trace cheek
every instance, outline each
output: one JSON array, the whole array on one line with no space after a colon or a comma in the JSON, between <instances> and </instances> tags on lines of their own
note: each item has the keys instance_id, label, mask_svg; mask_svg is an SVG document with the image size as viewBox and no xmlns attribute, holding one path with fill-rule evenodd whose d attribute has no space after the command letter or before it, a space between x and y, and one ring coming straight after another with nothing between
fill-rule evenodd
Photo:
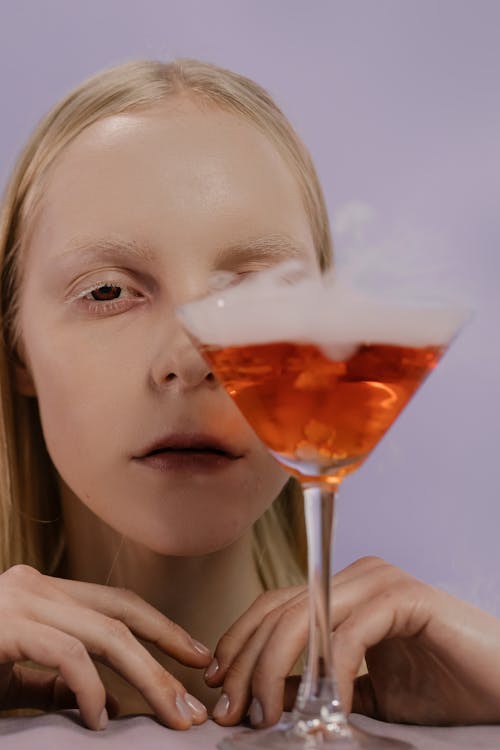
<instances>
[{"instance_id":1,"label":"cheek","mask_svg":"<svg viewBox=\"0 0 500 750\"><path fill-rule=\"evenodd\" d=\"M134 392L133 373L129 367L124 367L120 373L110 352L99 351L95 346L87 346L78 341L55 335L50 335L50 331L31 331L31 335L25 339L35 383L43 432L48 451L57 470L70 487L80 496L89 480L96 472L100 473L109 461L112 446L122 439L124 406L128 401L127 393Z\"/></svg>"},{"instance_id":2,"label":"cheek","mask_svg":"<svg viewBox=\"0 0 500 750\"><path fill-rule=\"evenodd\" d=\"M48 451L60 476L73 493L99 517L118 532L160 554L181 555L201 555L226 547L238 539L267 509L283 487L287 476L256 437L233 404L224 394L220 395L220 412L232 432L248 446L248 452L237 468L218 477L162 476L141 473L129 458L137 444L138 431L158 422L158 409L163 408L147 387L143 358L136 348L133 362L130 355L101 348L44 334L27 342L37 390L42 427ZM165 425L168 429L168 409L165 405Z\"/></svg>"}]
</instances>

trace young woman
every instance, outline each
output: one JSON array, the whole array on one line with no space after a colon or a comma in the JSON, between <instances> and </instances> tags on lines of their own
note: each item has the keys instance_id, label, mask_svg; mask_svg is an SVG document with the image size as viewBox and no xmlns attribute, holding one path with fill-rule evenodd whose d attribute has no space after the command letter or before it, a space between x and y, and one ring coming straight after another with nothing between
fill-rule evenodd
<instances>
[{"instance_id":1,"label":"young woman","mask_svg":"<svg viewBox=\"0 0 500 750\"><path fill-rule=\"evenodd\" d=\"M149 711L170 727L183 729L206 720L209 711L220 724L236 724L249 709L254 726L270 725L292 701L307 631L307 606L304 583L304 532L300 493L263 447L191 345L175 317L175 307L206 292L212 272L224 270L246 275L293 256L323 270L331 263L330 232L321 190L307 151L268 94L248 79L205 63L181 61L131 63L98 74L70 94L42 121L20 158L6 193L1 218L2 314L0 493L2 573L0 577L0 709L27 707L46 710L77 704L88 727L104 729L109 714ZM350 708L354 678L368 646L369 675L357 682L354 706L389 719L448 722L499 720L499 690L490 674L493 646L500 636L497 621L375 559L362 559L337 576L333 623L341 689Z\"/></svg>"}]
</instances>

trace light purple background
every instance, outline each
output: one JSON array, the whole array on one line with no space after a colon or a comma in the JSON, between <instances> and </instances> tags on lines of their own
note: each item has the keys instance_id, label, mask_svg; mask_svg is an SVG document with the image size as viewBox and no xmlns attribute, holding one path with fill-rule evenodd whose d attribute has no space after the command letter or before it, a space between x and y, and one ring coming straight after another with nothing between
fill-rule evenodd
<instances>
[{"instance_id":1,"label":"light purple background","mask_svg":"<svg viewBox=\"0 0 500 750\"><path fill-rule=\"evenodd\" d=\"M336 568L363 554L377 554L500 615L500 517L498 479L498 424L500 416L500 261L499 238L500 152L499 53L500 3L496 0L260 0L85 0L18 0L0 4L0 75L1 115L0 182L4 183L15 156L41 115L74 85L99 69L134 58L198 57L229 67L252 77L269 89L296 126L314 156L333 219L343 204L360 200L376 209L382 229L389 232L396 221L419 235L432 237L453 267L458 286L474 304L477 315L391 432L360 472L345 483L340 502Z\"/></svg>"}]
</instances>

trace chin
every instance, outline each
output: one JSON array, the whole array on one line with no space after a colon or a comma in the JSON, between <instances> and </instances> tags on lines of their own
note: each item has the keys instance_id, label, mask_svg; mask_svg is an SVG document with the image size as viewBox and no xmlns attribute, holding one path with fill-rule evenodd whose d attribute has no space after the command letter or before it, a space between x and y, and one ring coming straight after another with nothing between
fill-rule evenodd
<instances>
[{"instance_id":1,"label":"chin","mask_svg":"<svg viewBox=\"0 0 500 750\"><path fill-rule=\"evenodd\" d=\"M191 528L169 528L168 532L158 537L158 528L154 529L156 533L147 539L134 539L154 552L164 556L187 557L194 557L207 555L221 551L235 543L251 528L253 521L246 519L246 523L241 523L235 528L203 528L201 524L191 523Z\"/></svg>"}]
</instances>

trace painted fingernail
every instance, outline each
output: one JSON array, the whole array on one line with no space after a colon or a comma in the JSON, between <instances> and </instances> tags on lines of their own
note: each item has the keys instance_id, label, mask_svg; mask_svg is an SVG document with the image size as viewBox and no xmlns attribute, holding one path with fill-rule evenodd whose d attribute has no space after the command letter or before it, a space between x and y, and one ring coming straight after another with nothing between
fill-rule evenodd
<instances>
[{"instance_id":1,"label":"painted fingernail","mask_svg":"<svg viewBox=\"0 0 500 750\"><path fill-rule=\"evenodd\" d=\"M226 693L222 693L220 697L213 710L213 715L216 719L220 719L224 717L228 713L230 704L229 696Z\"/></svg>"},{"instance_id":2,"label":"painted fingernail","mask_svg":"<svg viewBox=\"0 0 500 750\"><path fill-rule=\"evenodd\" d=\"M209 649L203 644L196 640L192 639L192 645L195 651L205 656L210 654L211 653Z\"/></svg>"},{"instance_id":3,"label":"painted fingernail","mask_svg":"<svg viewBox=\"0 0 500 750\"><path fill-rule=\"evenodd\" d=\"M98 726L99 730L105 730L108 724L108 713L105 707L99 717Z\"/></svg>"},{"instance_id":4,"label":"painted fingernail","mask_svg":"<svg viewBox=\"0 0 500 750\"><path fill-rule=\"evenodd\" d=\"M250 706L249 712L250 720L252 725L256 726L262 723L264 718L263 713L262 705L258 699L254 697Z\"/></svg>"},{"instance_id":5,"label":"painted fingernail","mask_svg":"<svg viewBox=\"0 0 500 750\"><path fill-rule=\"evenodd\" d=\"M216 658L214 658L210 664L205 672L205 677L206 679L210 679L215 676L215 675L218 671L220 667L220 666Z\"/></svg>"},{"instance_id":6,"label":"painted fingernail","mask_svg":"<svg viewBox=\"0 0 500 750\"><path fill-rule=\"evenodd\" d=\"M177 695L176 700L176 707L179 713L184 719L188 719L192 722L192 712L185 700L179 695Z\"/></svg>"},{"instance_id":7,"label":"painted fingernail","mask_svg":"<svg viewBox=\"0 0 500 750\"><path fill-rule=\"evenodd\" d=\"M185 702L191 709L192 713L199 717L199 716L203 715L207 713L207 709L202 703L189 693L186 693L184 697Z\"/></svg>"}]
</instances>

